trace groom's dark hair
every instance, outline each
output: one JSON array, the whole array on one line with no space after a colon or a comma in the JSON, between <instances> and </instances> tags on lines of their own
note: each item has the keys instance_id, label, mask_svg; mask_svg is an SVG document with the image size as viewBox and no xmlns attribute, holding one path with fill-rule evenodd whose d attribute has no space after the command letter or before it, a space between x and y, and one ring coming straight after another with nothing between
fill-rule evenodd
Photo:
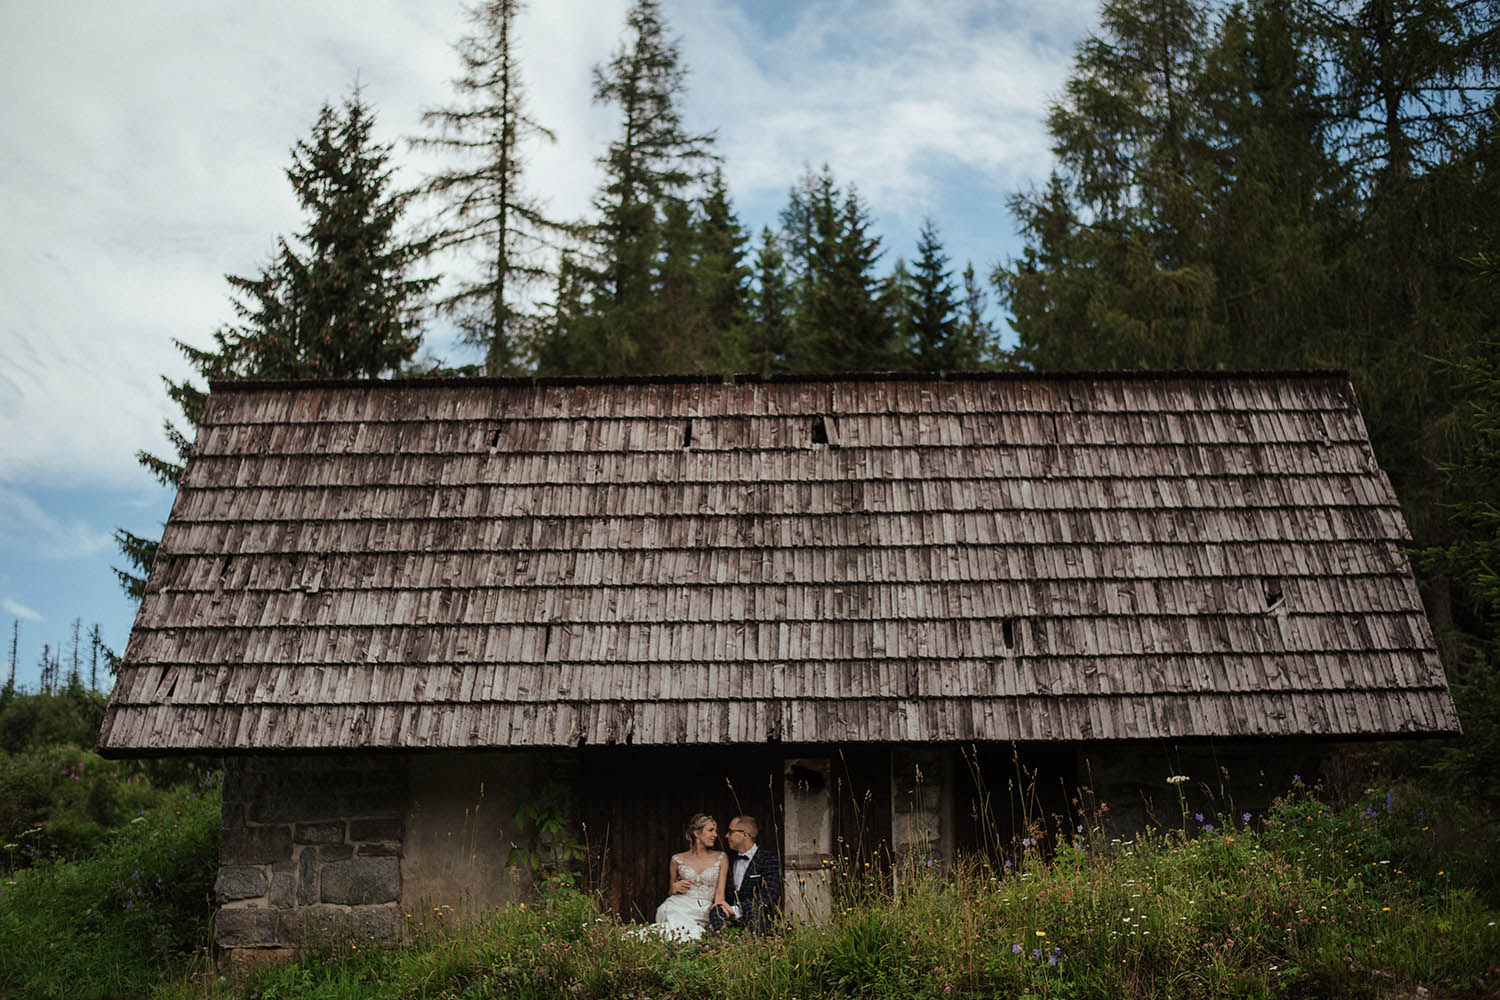
<instances>
[{"instance_id":1,"label":"groom's dark hair","mask_svg":"<svg viewBox=\"0 0 1500 1000\"><path fill-rule=\"evenodd\" d=\"M753 840L758 838L758 824L754 817L746 815L736 816L736 819L743 828L743 832Z\"/></svg>"}]
</instances>

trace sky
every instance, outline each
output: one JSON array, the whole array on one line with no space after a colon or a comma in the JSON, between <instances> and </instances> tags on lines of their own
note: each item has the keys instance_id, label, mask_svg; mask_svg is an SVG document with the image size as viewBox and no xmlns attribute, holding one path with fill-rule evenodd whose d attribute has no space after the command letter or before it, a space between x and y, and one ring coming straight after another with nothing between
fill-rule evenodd
<instances>
[{"instance_id":1,"label":"sky","mask_svg":"<svg viewBox=\"0 0 1500 1000\"><path fill-rule=\"evenodd\" d=\"M71 623L98 624L107 646L123 652L136 609L115 580L115 528L156 535L173 499L134 459L137 452L171 454L161 425L177 416L161 384L191 374L173 341L204 347L232 316L225 274L253 274L269 260L275 239L303 224L284 174L293 142L306 135L324 101L340 101L357 81L377 117L376 138L392 145L398 183L415 185L438 162L408 150L405 138L421 133L421 111L449 103L458 64L451 46L469 29L462 6L429 0L262 0L250 5L195 0L61 0L0 5L0 368L0 614L8 668L12 623L19 623L17 683L35 690L44 642L71 654ZM688 72L685 118L689 129L714 132L735 209L751 232L775 223L789 188L805 168L828 164L839 183L857 185L885 242L884 267L912 254L923 218L935 221L957 272L970 259L981 276L1020 249L1007 198L1044 180L1051 164L1044 122L1048 102L1059 94L1079 39L1097 23L1095 0L662 0ZM557 217L584 217L599 182L597 159L615 133L615 117L591 100L591 71L619 46L627 0L543 0L524 12L517 26L531 112L558 140L529 150L528 186ZM427 335L424 352L449 363L472 360L440 325ZM451 259L437 265L451 275L466 265Z\"/></svg>"}]
</instances>

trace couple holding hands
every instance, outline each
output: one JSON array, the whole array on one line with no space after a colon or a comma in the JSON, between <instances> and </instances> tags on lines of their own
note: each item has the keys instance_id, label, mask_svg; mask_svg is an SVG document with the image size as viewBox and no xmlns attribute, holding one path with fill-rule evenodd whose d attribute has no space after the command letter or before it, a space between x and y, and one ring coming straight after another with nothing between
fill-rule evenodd
<instances>
[{"instance_id":1,"label":"couple holding hands","mask_svg":"<svg viewBox=\"0 0 1500 1000\"><path fill-rule=\"evenodd\" d=\"M697 940L707 928L718 932L727 926L741 926L759 934L767 932L780 899L782 886L779 860L773 852L757 845L758 824L752 816L735 816L724 833L730 852L717 850L718 830L714 818L702 813L692 816L686 831L689 849L673 856L669 863L669 895L657 910L653 926L661 933L683 940Z\"/></svg>"}]
</instances>

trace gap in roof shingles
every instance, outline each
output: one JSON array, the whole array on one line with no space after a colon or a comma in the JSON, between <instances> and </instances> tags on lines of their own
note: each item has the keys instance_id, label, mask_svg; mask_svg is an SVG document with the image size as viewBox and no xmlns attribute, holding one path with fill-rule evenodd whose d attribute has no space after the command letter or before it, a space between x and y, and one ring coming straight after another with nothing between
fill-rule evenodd
<instances>
[{"instance_id":1,"label":"gap in roof shingles","mask_svg":"<svg viewBox=\"0 0 1500 1000\"><path fill-rule=\"evenodd\" d=\"M1282 584L1278 578L1266 577L1262 579L1262 589L1267 613L1278 611L1284 606L1284 592Z\"/></svg>"},{"instance_id":2,"label":"gap in roof shingles","mask_svg":"<svg viewBox=\"0 0 1500 1000\"><path fill-rule=\"evenodd\" d=\"M693 428L691 419L684 422L683 439L682 447L685 449L692 447L692 442Z\"/></svg>"},{"instance_id":3,"label":"gap in roof shingles","mask_svg":"<svg viewBox=\"0 0 1500 1000\"><path fill-rule=\"evenodd\" d=\"M826 422L824 416L814 416L811 428L811 440L814 445L829 445L830 441Z\"/></svg>"}]
</instances>

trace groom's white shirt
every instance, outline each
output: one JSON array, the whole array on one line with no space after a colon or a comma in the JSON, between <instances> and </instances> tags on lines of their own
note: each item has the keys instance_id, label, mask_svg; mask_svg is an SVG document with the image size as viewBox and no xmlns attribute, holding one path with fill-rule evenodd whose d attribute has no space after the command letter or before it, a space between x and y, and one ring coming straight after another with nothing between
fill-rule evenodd
<instances>
[{"instance_id":1,"label":"groom's white shirt","mask_svg":"<svg viewBox=\"0 0 1500 1000\"><path fill-rule=\"evenodd\" d=\"M736 892L740 891L744 878L749 866L750 860L758 850L758 844L752 844L752 848L733 862L732 875Z\"/></svg>"}]
</instances>

